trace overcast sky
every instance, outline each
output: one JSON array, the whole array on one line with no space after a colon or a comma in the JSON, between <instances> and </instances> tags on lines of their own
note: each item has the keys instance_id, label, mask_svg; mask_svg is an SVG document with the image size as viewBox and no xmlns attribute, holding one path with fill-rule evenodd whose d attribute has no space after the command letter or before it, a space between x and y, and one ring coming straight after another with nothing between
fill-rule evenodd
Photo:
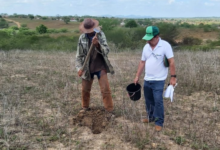
<instances>
[{"instance_id":1,"label":"overcast sky","mask_svg":"<svg viewBox=\"0 0 220 150\"><path fill-rule=\"evenodd\" d=\"M104 15L110 15L114 16L119 15L136 15L156 17L210 17L214 16L216 17L220 17L220 0L0 0L0 13L15 14L13 13L22 14L29 14L51 16L62 15L76 15L80 16L85 15L99 16Z\"/></svg>"}]
</instances>

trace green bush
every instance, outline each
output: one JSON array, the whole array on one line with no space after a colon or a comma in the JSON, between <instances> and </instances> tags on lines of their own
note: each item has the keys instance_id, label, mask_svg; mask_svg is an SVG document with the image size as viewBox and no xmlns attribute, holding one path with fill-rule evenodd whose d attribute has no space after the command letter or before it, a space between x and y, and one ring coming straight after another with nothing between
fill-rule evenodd
<instances>
[{"instance_id":1,"label":"green bush","mask_svg":"<svg viewBox=\"0 0 220 150\"><path fill-rule=\"evenodd\" d=\"M19 30L20 32L29 30L30 29L26 27L23 27L19 28Z\"/></svg>"},{"instance_id":2,"label":"green bush","mask_svg":"<svg viewBox=\"0 0 220 150\"><path fill-rule=\"evenodd\" d=\"M125 27L134 28L138 26L138 25L135 20L129 20L125 25Z\"/></svg>"},{"instance_id":3,"label":"green bush","mask_svg":"<svg viewBox=\"0 0 220 150\"><path fill-rule=\"evenodd\" d=\"M47 29L47 33L58 33L61 32L57 29Z\"/></svg>"},{"instance_id":4,"label":"green bush","mask_svg":"<svg viewBox=\"0 0 220 150\"><path fill-rule=\"evenodd\" d=\"M36 31L26 30L22 30L24 31L20 31L19 34L30 35L36 35L37 34Z\"/></svg>"},{"instance_id":5,"label":"green bush","mask_svg":"<svg viewBox=\"0 0 220 150\"><path fill-rule=\"evenodd\" d=\"M27 27L27 24L21 24L21 27Z\"/></svg>"},{"instance_id":6,"label":"green bush","mask_svg":"<svg viewBox=\"0 0 220 150\"><path fill-rule=\"evenodd\" d=\"M20 29L16 26L11 26L10 29L17 30L18 30Z\"/></svg>"},{"instance_id":7,"label":"green bush","mask_svg":"<svg viewBox=\"0 0 220 150\"><path fill-rule=\"evenodd\" d=\"M60 32L64 33L68 32L68 29L62 28L64 29L60 29Z\"/></svg>"},{"instance_id":8,"label":"green bush","mask_svg":"<svg viewBox=\"0 0 220 150\"><path fill-rule=\"evenodd\" d=\"M212 41L210 44L210 45L215 46L220 46L220 40L216 41Z\"/></svg>"},{"instance_id":9,"label":"green bush","mask_svg":"<svg viewBox=\"0 0 220 150\"><path fill-rule=\"evenodd\" d=\"M36 27L36 31L41 34L47 33L47 27L45 25L41 24L40 26Z\"/></svg>"}]
</instances>

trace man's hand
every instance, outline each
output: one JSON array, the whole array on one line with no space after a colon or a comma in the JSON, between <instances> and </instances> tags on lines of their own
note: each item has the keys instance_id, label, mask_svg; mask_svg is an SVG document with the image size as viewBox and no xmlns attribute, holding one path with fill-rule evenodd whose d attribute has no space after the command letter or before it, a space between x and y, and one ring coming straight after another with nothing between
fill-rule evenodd
<instances>
[{"instance_id":1,"label":"man's hand","mask_svg":"<svg viewBox=\"0 0 220 150\"><path fill-rule=\"evenodd\" d=\"M176 84L176 80L178 80L174 77L171 77L170 81L170 85L171 85L175 86Z\"/></svg>"},{"instance_id":2,"label":"man's hand","mask_svg":"<svg viewBox=\"0 0 220 150\"><path fill-rule=\"evenodd\" d=\"M134 80L135 85L138 83L139 79L139 77L137 75Z\"/></svg>"},{"instance_id":3,"label":"man's hand","mask_svg":"<svg viewBox=\"0 0 220 150\"><path fill-rule=\"evenodd\" d=\"M80 69L78 72L78 76L81 77L83 73L84 72Z\"/></svg>"},{"instance_id":4,"label":"man's hand","mask_svg":"<svg viewBox=\"0 0 220 150\"><path fill-rule=\"evenodd\" d=\"M97 36L94 36L92 40L93 46L94 44L97 48L99 44Z\"/></svg>"}]
</instances>

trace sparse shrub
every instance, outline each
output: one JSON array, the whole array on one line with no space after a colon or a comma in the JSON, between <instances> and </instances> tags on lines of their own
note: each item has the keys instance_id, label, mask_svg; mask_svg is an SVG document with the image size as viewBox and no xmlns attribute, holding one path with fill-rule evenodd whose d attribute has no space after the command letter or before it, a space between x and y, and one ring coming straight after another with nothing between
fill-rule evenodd
<instances>
[{"instance_id":1,"label":"sparse shrub","mask_svg":"<svg viewBox=\"0 0 220 150\"><path fill-rule=\"evenodd\" d=\"M81 32L77 29L78 30L74 30L74 33L79 33Z\"/></svg>"},{"instance_id":2,"label":"sparse shrub","mask_svg":"<svg viewBox=\"0 0 220 150\"><path fill-rule=\"evenodd\" d=\"M21 27L27 27L27 24L21 24Z\"/></svg>"},{"instance_id":3,"label":"sparse shrub","mask_svg":"<svg viewBox=\"0 0 220 150\"><path fill-rule=\"evenodd\" d=\"M182 43L185 45L200 45L202 42L202 40L197 38L191 37L184 37Z\"/></svg>"},{"instance_id":4,"label":"sparse shrub","mask_svg":"<svg viewBox=\"0 0 220 150\"><path fill-rule=\"evenodd\" d=\"M64 29L60 29L60 32L64 33L68 32L68 29L62 28Z\"/></svg>"},{"instance_id":5,"label":"sparse shrub","mask_svg":"<svg viewBox=\"0 0 220 150\"><path fill-rule=\"evenodd\" d=\"M47 33L58 33L61 32L57 29L47 29Z\"/></svg>"},{"instance_id":6,"label":"sparse shrub","mask_svg":"<svg viewBox=\"0 0 220 150\"><path fill-rule=\"evenodd\" d=\"M21 33L19 34L30 35L36 35L36 31L24 30L19 32Z\"/></svg>"},{"instance_id":7,"label":"sparse shrub","mask_svg":"<svg viewBox=\"0 0 220 150\"><path fill-rule=\"evenodd\" d=\"M212 43L212 40L208 39L209 40L206 40L207 45L208 44Z\"/></svg>"},{"instance_id":8,"label":"sparse shrub","mask_svg":"<svg viewBox=\"0 0 220 150\"><path fill-rule=\"evenodd\" d=\"M210 44L210 45L215 46L220 46L220 40L216 41L212 41Z\"/></svg>"},{"instance_id":9,"label":"sparse shrub","mask_svg":"<svg viewBox=\"0 0 220 150\"><path fill-rule=\"evenodd\" d=\"M175 142L179 145L181 145L185 143L185 138L180 136L178 136L175 138Z\"/></svg>"}]
</instances>

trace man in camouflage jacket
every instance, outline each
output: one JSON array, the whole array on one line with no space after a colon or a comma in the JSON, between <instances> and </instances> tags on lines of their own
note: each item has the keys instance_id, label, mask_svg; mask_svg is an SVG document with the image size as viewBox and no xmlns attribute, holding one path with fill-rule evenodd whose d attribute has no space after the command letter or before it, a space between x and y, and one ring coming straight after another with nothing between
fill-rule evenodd
<instances>
[{"instance_id":1,"label":"man in camouflage jacket","mask_svg":"<svg viewBox=\"0 0 220 150\"><path fill-rule=\"evenodd\" d=\"M102 31L98 33L97 32L97 36L95 36L94 28L97 28L99 23L98 21L94 19L87 18L80 24L79 28L82 33L79 38L77 49L76 58L76 67L78 72L78 76L82 78L82 106L83 110L89 110L90 97L90 93L94 77L96 75L98 79L103 99L104 106L107 112L112 112L113 110L113 103L111 93L107 76L107 72L113 74L114 72L113 68L108 59L107 55L109 52L109 48L106 39L105 35ZM84 70L81 70L89 50L92 44L94 45L88 60L85 66Z\"/></svg>"}]
</instances>

